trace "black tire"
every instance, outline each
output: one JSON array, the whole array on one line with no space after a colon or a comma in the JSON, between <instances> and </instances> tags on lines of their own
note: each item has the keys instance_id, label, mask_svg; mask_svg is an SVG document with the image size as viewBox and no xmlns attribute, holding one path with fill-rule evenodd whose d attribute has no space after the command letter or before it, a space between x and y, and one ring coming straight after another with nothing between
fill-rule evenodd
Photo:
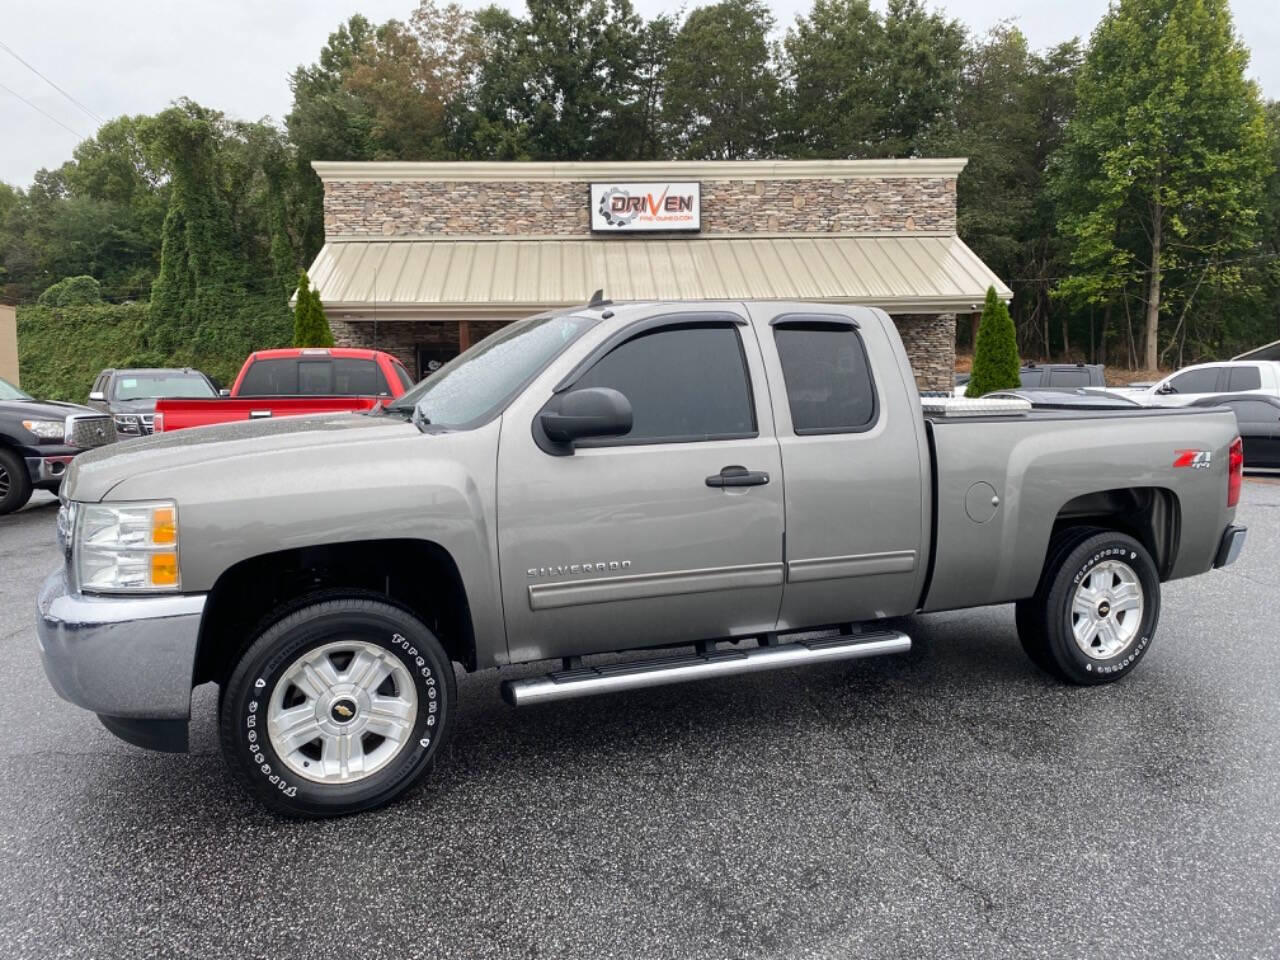
<instances>
[{"instance_id":1,"label":"black tire","mask_svg":"<svg viewBox=\"0 0 1280 960\"><path fill-rule=\"evenodd\" d=\"M335 817L375 808L406 792L430 770L449 733L457 692L452 664L435 635L409 611L384 601L360 596L335 598L330 596L294 610L264 630L241 656L223 690L220 706L220 736L223 753L237 780L274 812L291 817ZM417 705L410 733L379 768L350 782L319 782L302 775L281 758L268 731L267 715L278 686L288 687L280 696L301 694L301 690L280 681L302 655L330 644L359 643L381 648L398 660L404 671L387 661L396 677L387 676L399 696L408 695L397 687L403 682L412 686ZM331 709L345 711L357 708L352 698L336 697ZM316 697L317 717L327 723L325 701ZM383 737L369 733L379 744ZM296 751L292 761L300 767ZM384 690L379 686L369 697Z\"/></svg>"},{"instance_id":2,"label":"black tire","mask_svg":"<svg viewBox=\"0 0 1280 960\"><path fill-rule=\"evenodd\" d=\"M1047 653L1047 645L1043 632L1043 598L1051 587L1053 576L1061 567L1066 556L1086 539L1104 531L1094 527L1072 527L1059 532L1051 541L1047 553L1046 561L1036 592L1032 597L1017 602L1015 606L1015 622L1020 642L1024 652L1035 665L1045 672L1057 676L1057 671Z\"/></svg>"},{"instance_id":3,"label":"black tire","mask_svg":"<svg viewBox=\"0 0 1280 960\"><path fill-rule=\"evenodd\" d=\"M30 499L32 492L32 485L25 461L10 450L0 446L0 515L9 514L23 507Z\"/></svg>"},{"instance_id":4,"label":"black tire","mask_svg":"<svg viewBox=\"0 0 1280 960\"><path fill-rule=\"evenodd\" d=\"M1095 685L1114 682L1131 672L1149 649L1159 619L1160 589L1158 570L1146 549L1133 538L1113 531L1070 531L1057 540L1052 547L1036 596L1018 603L1017 620L1020 638L1029 657L1039 666L1060 679L1076 685ZM1112 612L1107 602L1101 619L1111 618L1116 628L1132 629L1125 617L1137 616L1138 625L1125 645L1111 653L1102 648L1102 634L1077 643L1073 629L1076 616L1071 608L1079 586L1089 583L1093 571L1104 563L1118 563L1120 572L1132 572L1141 591L1142 608L1140 614L1130 611ZM1088 654L1080 643L1097 649Z\"/></svg>"}]
</instances>

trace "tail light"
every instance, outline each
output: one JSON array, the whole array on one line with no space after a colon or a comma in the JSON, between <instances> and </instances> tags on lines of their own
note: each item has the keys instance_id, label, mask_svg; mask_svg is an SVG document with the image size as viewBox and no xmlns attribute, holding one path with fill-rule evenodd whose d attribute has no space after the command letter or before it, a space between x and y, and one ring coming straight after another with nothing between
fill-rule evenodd
<instances>
[{"instance_id":1,"label":"tail light","mask_svg":"<svg viewBox=\"0 0 1280 960\"><path fill-rule=\"evenodd\" d=\"M154 414L153 425L153 433L160 433L164 431L164 416L162 412L157 412Z\"/></svg>"},{"instance_id":2,"label":"tail light","mask_svg":"<svg viewBox=\"0 0 1280 960\"><path fill-rule=\"evenodd\" d=\"M1237 506L1241 493L1243 477L1244 458L1242 438L1238 437L1231 442L1228 454L1228 463L1229 469L1227 495L1227 507L1233 507Z\"/></svg>"}]
</instances>

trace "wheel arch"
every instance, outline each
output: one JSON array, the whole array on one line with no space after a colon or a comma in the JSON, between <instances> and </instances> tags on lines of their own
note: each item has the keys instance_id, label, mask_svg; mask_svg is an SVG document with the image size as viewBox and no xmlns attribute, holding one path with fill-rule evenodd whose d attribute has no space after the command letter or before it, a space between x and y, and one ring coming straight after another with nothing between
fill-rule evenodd
<instances>
[{"instance_id":1,"label":"wheel arch","mask_svg":"<svg viewBox=\"0 0 1280 960\"><path fill-rule=\"evenodd\" d=\"M1051 534L1051 542L1067 529L1079 526L1095 527L1124 533L1139 541L1152 556L1162 581L1169 579L1177 554L1181 532L1181 503L1173 491L1163 487L1128 487L1102 490L1077 496L1063 505L1055 517Z\"/></svg>"},{"instance_id":2,"label":"wheel arch","mask_svg":"<svg viewBox=\"0 0 1280 960\"><path fill-rule=\"evenodd\" d=\"M476 668L476 642L469 603L458 565L448 550L433 541L414 539L377 539L308 546L266 553L239 561L220 575L208 595L198 641L192 683L225 682L244 649L264 628L321 593L331 597L345 590L358 594L380 596L410 611L432 629L452 660L462 663L468 671Z\"/></svg>"}]
</instances>

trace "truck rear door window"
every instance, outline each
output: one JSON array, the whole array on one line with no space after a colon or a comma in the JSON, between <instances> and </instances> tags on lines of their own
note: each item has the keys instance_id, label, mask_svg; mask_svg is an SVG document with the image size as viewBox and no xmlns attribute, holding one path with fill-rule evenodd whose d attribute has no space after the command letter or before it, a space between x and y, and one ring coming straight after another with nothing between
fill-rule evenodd
<instances>
[{"instance_id":1,"label":"truck rear door window","mask_svg":"<svg viewBox=\"0 0 1280 960\"><path fill-rule=\"evenodd\" d=\"M854 326L815 319L780 319L774 323L774 335L782 368L793 426L797 435L862 431L874 424L877 414L875 387L862 338Z\"/></svg>"},{"instance_id":2,"label":"truck rear door window","mask_svg":"<svg viewBox=\"0 0 1280 960\"><path fill-rule=\"evenodd\" d=\"M627 437L579 445L610 445L746 438L757 434L748 372L738 331L733 325L691 325L661 328L626 341L606 355L574 383L574 388L605 387L616 389L629 399L633 412L633 428Z\"/></svg>"},{"instance_id":3,"label":"truck rear door window","mask_svg":"<svg viewBox=\"0 0 1280 960\"><path fill-rule=\"evenodd\" d=\"M1255 367L1231 367L1229 371L1228 383L1226 388L1228 392L1237 392L1261 389L1261 383L1260 370Z\"/></svg>"}]
</instances>

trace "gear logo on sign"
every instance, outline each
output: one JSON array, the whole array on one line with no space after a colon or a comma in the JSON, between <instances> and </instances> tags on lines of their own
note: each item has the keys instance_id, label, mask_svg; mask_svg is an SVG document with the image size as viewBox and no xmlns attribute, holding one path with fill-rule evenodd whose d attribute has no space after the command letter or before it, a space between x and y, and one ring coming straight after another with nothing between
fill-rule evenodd
<instances>
[{"instance_id":1,"label":"gear logo on sign","mask_svg":"<svg viewBox=\"0 0 1280 960\"><path fill-rule=\"evenodd\" d=\"M598 211L604 221L611 226L621 228L633 222L639 214L639 210L633 206L623 204L624 209L616 212L612 209L614 197L621 197L629 199L630 195L627 191L616 188L611 188L603 193L600 200Z\"/></svg>"}]
</instances>

